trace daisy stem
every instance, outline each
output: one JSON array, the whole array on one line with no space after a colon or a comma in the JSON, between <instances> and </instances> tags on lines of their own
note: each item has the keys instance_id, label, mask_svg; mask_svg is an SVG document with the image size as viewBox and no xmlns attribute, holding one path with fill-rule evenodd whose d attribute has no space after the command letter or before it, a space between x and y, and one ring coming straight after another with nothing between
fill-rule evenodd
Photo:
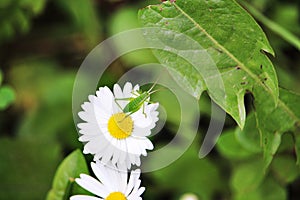
<instances>
[{"instance_id":1,"label":"daisy stem","mask_svg":"<svg viewBox=\"0 0 300 200\"><path fill-rule=\"evenodd\" d=\"M67 185L63 199L64 200L69 200L72 187L73 187L73 183L75 182L75 179L71 177L70 176L68 183L68 185Z\"/></svg>"}]
</instances>

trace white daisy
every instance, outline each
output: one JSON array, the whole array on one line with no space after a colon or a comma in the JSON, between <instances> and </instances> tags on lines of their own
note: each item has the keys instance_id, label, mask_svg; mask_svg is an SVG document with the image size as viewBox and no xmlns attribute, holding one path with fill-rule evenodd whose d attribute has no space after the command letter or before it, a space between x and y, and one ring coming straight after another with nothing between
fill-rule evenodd
<instances>
[{"instance_id":1,"label":"white daisy","mask_svg":"<svg viewBox=\"0 0 300 200\"><path fill-rule=\"evenodd\" d=\"M75 179L76 183L85 189L92 193L98 197L94 197L86 195L75 195L70 198L70 200L142 200L141 195L145 190L145 187L140 187L141 181L139 178L140 176L140 169L132 171L128 181L128 174L127 170L123 171L124 170L120 171L115 168L108 167L103 165L99 162L93 163L92 161L91 166L93 171L98 180L90 176L85 174L81 174L80 177Z\"/></svg>"},{"instance_id":2,"label":"white daisy","mask_svg":"<svg viewBox=\"0 0 300 200\"><path fill-rule=\"evenodd\" d=\"M138 166L140 165L140 156L142 155L146 156L147 154L146 150L153 150L153 145L147 137L151 134L151 129L155 127L155 124L158 119L158 113L156 110L158 107L158 103L152 104L145 102L143 106L136 112L132 114L124 113L122 111L124 107L128 104L129 100L118 100L117 104L115 99L135 97L134 93L139 90L139 86L132 87L132 84L127 82L124 87L123 92L118 84L114 84L113 92L107 87L100 87L96 94L97 95L89 95L89 102L85 102L82 106L83 111L79 112L79 117L86 122L77 124L80 129L79 133L82 135L78 139L85 143L83 152L86 154L90 153L94 155L94 160L100 160L105 163L110 161L114 164L125 164L129 169L133 163Z\"/></svg>"}]
</instances>

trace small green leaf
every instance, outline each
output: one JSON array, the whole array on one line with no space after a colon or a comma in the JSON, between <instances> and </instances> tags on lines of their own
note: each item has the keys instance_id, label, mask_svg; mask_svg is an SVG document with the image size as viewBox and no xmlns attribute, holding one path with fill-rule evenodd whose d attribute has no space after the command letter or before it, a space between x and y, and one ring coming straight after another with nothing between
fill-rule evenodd
<instances>
[{"instance_id":1,"label":"small green leaf","mask_svg":"<svg viewBox=\"0 0 300 200\"><path fill-rule=\"evenodd\" d=\"M237 127L235 132L235 136L238 142L242 145L244 149L248 150L250 152L256 153L260 153L262 152L261 145L261 140L259 132L257 128L257 125L255 115L252 113L247 116L247 117L245 126L243 130Z\"/></svg>"},{"instance_id":2,"label":"small green leaf","mask_svg":"<svg viewBox=\"0 0 300 200\"><path fill-rule=\"evenodd\" d=\"M0 87L0 110L2 110L8 107L15 99L15 94L12 88L8 86L2 86L4 87Z\"/></svg>"},{"instance_id":3,"label":"small green leaf","mask_svg":"<svg viewBox=\"0 0 300 200\"><path fill-rule=\"evenodd\" d=\"M87 167L85 159L80 150L77 150L72 153L66 158L65 159L58 168L54 178L52 188L49 192L47 196L47 200L61 200L68 199L69 196L71 192L72 185L77 177L82 173L87 174L89 174L88 167Z\"/></svg>"},{"instance_id":4,"label":"small green leaf","mask_svg":"<svg viewBox=\"0 0 300 200\"><path fill-rule=\"evenodd\" d=\"M291 183L292 182L297 178L300 173L300 169L296 164L296 163L295 159L291 156L286 155L284 156L278 156L274 158L271 168L275 175L279 180L285 184Z\"/></svg>"},{"instance_id":5,"label":"small green leaf","mask_svg":"<svg viewBox=\"0 0 300 200\"><path fill-rule=\"evenodd\" d=\"M237 140L235 136L235 132L239 130L229 130L231 131L223 132L218 141L217 146L217 147L221 154L227 158L235 160L238 159L243 159L248 158L256 154L254 153L249 151L242 146Z\"/></svg>"},{"instance_id":6,"label":"small green leaf","mask_svg":"<svg viewBox=\"0 0 300 200\"><path fill-rule=\"evenodd\" d=\"M212 199L213 194L220 190L225 186L222 186L223 181L221 178L218 167L211 161L207 158L203 159L198 159L198 147L194 144L175 162L168 166L162 169L153 172L154 179L160 186L160 190L164 189L165 191L171 190L178 194L181 194L188 191L197 194L201 199L206 200ZM180 176L184 171L184 175Z\"/></svg>"},{"instance_id":7,"label":"small green leaf","mask_svg":"<svg viewBox=\"0 0 300 200\"><path fill-rule=\"evenodd\" d=\"M247 192L245 193L236 193L234 197L234 200L286 200L287 198L287 192L284 188L271 178L267 178L256 190Z\"/></svg>"},{"instance_id":8,"label":"small green leaf","mask_svg":"<svg viewBox=\"0 0 300 200\"><path fill-rule=\"evenodd\" d=\"M257 189L259 185L260 185L264 178L264 171L262 170L263 164L264 163L260 160L256 160L252 161L249 161L238 166L234 169L233 174L231 178L231 185L233 189L236 193L248 193Z\"/></svg>"}]
</instances>

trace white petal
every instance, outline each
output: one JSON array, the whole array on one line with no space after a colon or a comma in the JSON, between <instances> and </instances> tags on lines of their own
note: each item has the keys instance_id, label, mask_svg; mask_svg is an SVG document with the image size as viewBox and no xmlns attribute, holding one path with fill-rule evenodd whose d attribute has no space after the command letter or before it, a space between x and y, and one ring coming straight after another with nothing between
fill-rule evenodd
<instances>
[{"instance_id":1,"label":"white petal","mask_svg":"<svg viewBox=\"0 0 300 200\"><path fill-rule=\"evenodd\" d=\"M142 128L137 126L136 127L134 123L134 127L132 133L132 137L136 138L148 136L151 134L151 129L147 127L146 128Z\"/></svg>"},{"instance_id":2,"label":"white petal","mask_svg":"<svg viewBox=\"0 0 300 200\"><path fill-rule=\"evenodd\" d=\"M138 195L138 196L142 195L145 190L145 187L140 187L137 193Z\"/></svg>"},{"instance_id":3,"label":"white petal","mask_svg":"<svg viewBox=\"0 0 300 200\"><path fill-rule=\"evenodd\" d=\"M85 134L81 136L80 136L78 140L82 142L86 142L90 141L94 139L98 139L96 138L101 136L97 135L89 135Z\"/></svg>"},{"instance_id":4,"label":"white petal","mask_svg":"<svg viewBox=\"0 0 300 200\"><path fill-rule=\"evenodd\" d=\"M95 194L100 197L104 198L109 194L108 192L102 184L98 181L90 176L83 174L81 174L80 177L75 179L76 183L78 184L85 189L94 194Z\"/></svg>"},{"instance_id":5,"label":"white petal","mask_svg":"<svg viewBox=\"0 0 300 200\"><path fill-rule=\"evenodd\" d=\"M139 141L137 140L136 139L132 137L130 137L126 138L126 139L128 154L140 155L139 147L138 149L136 145L136 143Z\"/></svg>"},{"instance_id":6,"label":"white petal","mask_svg":"<svg viewBox=\"0 0 300 200\"><path fill-rule=\"evenodd\" d=\"M120 86L118 84L114 84L113 91L115 98L124 98L123 93Z\"/></svg>"},{"instance_id":7,"label":"white petal","mask_svg":"<svg viewBox=\"0 0 300 200\"><path fill-rule=\"evenodd\" d=\"M94 163L92 161L91 166L93 171L96 176L101 182L105 187L110 188L111 188L113 184L112 185L111 180L110 178L106 172L106 171L105 167L100 163L102 162L98 162Z\"/></svg>"},{"instance_id":8,"label":"white petal","mask_svg":"<svg viewBox=\"0 0 300 200\"><path fill-rule=\"evenodd\" d=\"M125 196L128 196L134 188L136 183L139 178L140 174L140 170L138 169L136 170L135 170L131 172L129 180L125 194Z\"/></svg>"},{"instance_id":9,"label":"white petal","mask_svg":"<svg viewBox=\"0 0 300 200\"><path fill-rule=\"evenodd\" d=\"M134 86L133 91L138 91L140 88L138 84Z\"/></svg>"},{"instance_id":10,"label":"white petal","mask_svg":"<svg viewBox=\"0 0 300 200\"><path fill-rule=\"evenodd\" d=\"M134 122L135 126L143 127L147 127L147 126L151 125L152 121L150 114L151 113L146 111L148 110L144 110L145 111L145 115L142 110L144 109L141 107L138 111L132 114L131 113L131 117Z\"/></svg>"},{"instance_id":11,"label":"white petal","mask_svg":"<svg viewBox=\"0 0 300 200\"><path fill-rule=\"evenodd\" d=\"M146 138L141 139L143 142L143 146L144 148L149 150L153 150L154 147L152 143L149 139L145 137Z\"/></svg>"},{"instance_id":12,"label":"white petal","mask_svg":"<svg viewBox=\"0 0 300 200\"><path fill-rule=\"evenodd\" d=\"M105 148L106 144L110 143L103 137L95 137L95 138L87 143L86 144L84 147L84 151L82 152L90 153L94 154L98 152L104 148Z\"/></svg>"},{"instance_id":13,"label":"white petal","mask_svg":"<svg viewBox=\"0 0 300 200\"><path fill-rule=\"evenodd\" d=\"M79 129L80 127L80 132L81 134L94 135L99 133L100 131L100 130L97 124L88 122L89 123L80 123L76 126L78 126Z\"/></svg>"},{"instance_id":14,"label":"white petal","mask_svg":"<svg viewBox=\"0 0 300 200\"><path fill-rule=\"evenodd\" d=\"M99 100L103 106L102 108L106 110L108 112L110 112L112 109L112 104L114 100L114 97L111 91L108 87L105 86L105 87L98 89L100 90L96 92L96 94Z\"/></svg>"},{"instance_id":15,"label":"white petal","mask_svg":"<svg viewBox=\"0 0 300 200\"><path fill-rule=\"evenodd\" d=\"M132 96L132 84L130 82L126 82L123 89L123 95L126 99L127 98Z\"/></svg>"},{"instance_id":16,"label":"white petal","mask_svg":"<svg viewBox=\"0 0 300 200\"><path fill-rule=\"evenodd\" d=\"M74 195L76 196L72 196L71 195L70 200L102 200L104 199L100 198L84 195Z\"/></svg>"}]
</instances>

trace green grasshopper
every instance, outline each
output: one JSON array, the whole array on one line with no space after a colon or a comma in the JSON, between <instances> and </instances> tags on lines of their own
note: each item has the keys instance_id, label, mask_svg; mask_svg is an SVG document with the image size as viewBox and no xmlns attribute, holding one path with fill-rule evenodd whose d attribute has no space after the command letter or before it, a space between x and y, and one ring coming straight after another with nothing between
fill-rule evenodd
<instances>
[{"instance_id":1,"label":"green grasshopper","mask_svg":"<svg viewBox=\"0 0 300 200\"><path fill-rule=\"evenodd\" d=\"M144 111L144 102L147 102L152 103L147 100L150 96L152 94L158 91L159 90L152 91L155 85L154 83L148 91L145 91L139 90L135 92L131 92L137 97L121 98L115 98L115 101L116 103L119 107L126 115L126 117L127 117L136 112L142 107L143 109L143 114L147 117L146 113ZM118 103L119 100L128 101L129 101L123 109L121 107Z\"/></svg>"}]
</instances>

